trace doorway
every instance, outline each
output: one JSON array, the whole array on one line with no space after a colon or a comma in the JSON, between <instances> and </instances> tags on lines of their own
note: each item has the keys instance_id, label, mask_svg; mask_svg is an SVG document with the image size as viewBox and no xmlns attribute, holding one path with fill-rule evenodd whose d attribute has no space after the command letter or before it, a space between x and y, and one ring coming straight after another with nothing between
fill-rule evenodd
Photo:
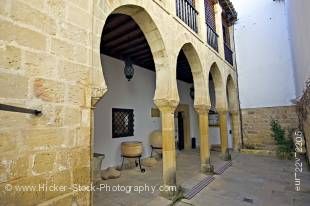
<instances>
[{"instance_id":1,"label":"doorway","mask_svg":"<svg viewBox=\"0 0 310 206\"><path fill-rule=\"evenodd\" d=\"M232 116L230 112L228 112L227 115L227 123L228 139L228 147L229 149L233 149L233 140L232 125Z\"/></svg>"},{"instance_id":2,"label":"doorway","mask_svg":"<svg viewBox=\"0 0 310 206\"><path fill-rule=\"evenodd\" d=\"M184 123L183 112L178 112L177 115L177 119L178 125L177 123L178 130L177 130L178 132L177 137L178 139L177 144L178 150L184 150Z\"/></svg>"},{"instance_id":3,"label":"doorway","mask_svg":"<svg viewBox=\"0 0 310 206\"><path fill-rule=\"evenodd\" d=\"M191 148L190 133L190 122L189 105L187 104L179 104L175 112L175 116L174 114L175 120L175 136L176 148L179 150L187 150Z\"/></svg>"}]
</instances>

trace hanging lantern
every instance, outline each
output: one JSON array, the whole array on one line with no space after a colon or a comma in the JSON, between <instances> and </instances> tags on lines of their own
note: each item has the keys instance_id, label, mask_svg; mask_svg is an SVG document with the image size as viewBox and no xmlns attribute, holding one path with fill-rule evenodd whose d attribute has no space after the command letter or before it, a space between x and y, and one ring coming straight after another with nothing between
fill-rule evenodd
<instances>
[{"instance_id":1,"label":"hanging lantern","mask_svg":"<svg viewBox=\"0 0 310 206\"><path fill-rule=\"evenodd\" d=\"M132 62L130 58L126 58L125 63L124 72L125 76L129 82L133 77L134 73L134 70Z\"/></svg>"},{"instance_id":2,"label":"hanging lantern","mask_svg":"<svg viewBox=\"0 0 310 206\"><path fill-rule=\"evenodd\" d=\"M193 85L190 89L190 96L194 101L195 89L194 91L194 87Z\"/></svg>"}]
</instances>

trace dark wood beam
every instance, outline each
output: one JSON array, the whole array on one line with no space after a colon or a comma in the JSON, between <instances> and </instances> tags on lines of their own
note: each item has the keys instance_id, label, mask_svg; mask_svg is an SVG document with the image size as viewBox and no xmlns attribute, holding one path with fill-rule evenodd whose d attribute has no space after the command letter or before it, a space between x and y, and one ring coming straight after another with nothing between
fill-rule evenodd
<instances>
[{"instance_id":1,"label":"dark wood beam","mask_svg":"<svg viewBox=\"0 0 310 206\"><path fill-rule=\"evenodd\" d=\"M132 18L130 16L124 15L117 15L113 14L109 16L106 22L107 22L104 28L105 33L108 33L113 32L114 29L129 22L130 21L132 21Z\"/></svg>"},{"instance_id":2,"label":"dark wood beam","mask_svg":"<svg viewBox=\"0 0 310 206\"><path fill-rule=\"evenodd\" d=\"M148 47L148 45L146 44L142 44L138 46L127 50L127 51L120 53L125 56L129 56L137 52L138 51L142 50Z\"/></svg>"},{"instance_id":3,"label":"dark wood beam","mask_svg":"<svg viewBox=\"0 0 310 206\"><path fill-rule=\"evenodd\" d=\"M141 63L148 62L153 62L153 59L151 58L146 58L148 57L141 59L134 59L135 62L143 62Z\"/></svg>"},{"instance_id":4,"label":"dark wood beam","mask_svg":"<svg viewBox=\"0 0 310 206\"><path fill-rule=\"evenodd\" d=\"M132 21L119 27L114 29L114 30L108 33L107 34L104 30L102 36L103 39L102 40L103 42L107 42L114 39L117 39L125 35L126 35L131 32L136 30L140 30L136 23Z\"/></svg>"},{"instance_id":5,"label":"dark wood beam","mask_svg":"<svg viewBox=\"0 0 310 206\"><path fill-rule=\"evenodd\" d=\"M111 51L114 53L118 52L122 50L127 50L127 49L136 47L142 44L146 44L147 43L144 37L140 37L140 38L135 39L131 41L129 41L126 43L120 44L120 45L115 47L111 47Z\"/></svg>"},{"instance_id":6,"label":"dark wood beam","mask_svg":"<svg viewBox=\"0 0 310 206\"><path fill-rule=\"evenodd\" d=\"M152 57L146 56L144 58L136 59L134 60L141 62L153 62L154 64L154 61Z\"/></svg>"},{"instance_id":7,"label":"dark wood beam","mask_svg":"<svg viewBox=\"0 0 310 206\"><path fill-rule=\"evenodd\" d=\"M133 55L130 55L132 58L139 59L146 57L146 56L152 58L152 55L150 51L146 49L144 50L142 50L132 54Z\"/></svg>"},{"instance_id":8,"label":"dark wood beam","mask_svg":"<svg viewBox=\"0 0 310 206\"><path fill-rule=\"evenodd\" d=\"M127 42L129 39L129 41L140 37L142 35L143 35L142 31L140 30L133 30L132 32L128 33L128 34L116 39L111 40L107 42L104 42L102 44L102 46L107 47L111 47L115 46L120 45ZM104 46L103 44L104 43Z\"/></svg>"},{"instance_id":9,"label":"dark wood beam","mask_svg":"<svg viewBox=\"0 0 310 206\"><path fill-rule=\"evenodd\" d=\"M149 53L144 53L146 54L136 55L130 56L131 58L137 61L143 61L144 59L148 59L153 60L153 59L152 55L151 57Z\"/></svg>"}]
</instances>

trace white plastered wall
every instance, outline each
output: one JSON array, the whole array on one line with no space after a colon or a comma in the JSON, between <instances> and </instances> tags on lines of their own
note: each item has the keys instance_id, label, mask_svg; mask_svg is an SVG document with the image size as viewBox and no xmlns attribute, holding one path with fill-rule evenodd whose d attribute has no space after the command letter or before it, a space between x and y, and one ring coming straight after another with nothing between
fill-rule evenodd
<instances>
[{"instance_id":1,"label":"white plastered wall","mask_svg":"<svg viewBox=\"0 0 310 206\"><path fill-rule=\"evenodd\" d=\"M310 48L309 44L310 36L310 22L309 24L310 16L310 11L309 13L310 5L310 0L287 0L288 20L289 31L291 47L293 56L294 64L296 92L297 96L302 95L303 90L305 86L305 82L310 78Z\"/></svg>"},{"instance_id":2,"label":"white plastered wall","mask_svg":"<svg viewBox=\"0 0 310 206\"><path fill-rule=\"evenodd\" d=\"M124 62L104 55L101 57L104 70L103 70L106 79L108 90L104 97L97 105L95 111L95 123L94 152L105 154L105 158L103 161L102 168L119 165L121 163L120 148L121 141L139 141L143 142L144 149L143 156L145 157L149 156L151 151L149 145L149 135L152 131L161 129L161 125L160 118L156 117L151 117L151 108L156 108L153 102L153 98L155 89L155 72L136 66L135 67L135 73L133 78L129 83L125 78L124 74L123 74ZM134 136L121 138L112 138L112 108L119 108L134 109ZM193 106L193 101L190 96L190 88L192 85L184 82L178 81L178 87L180 98L180 104L188 104L190 107L190 137L196 137L197 142L199 145L199 135L197 114L196 113Z\"/></svg>"},{"instance_id":3,"label":"white plastered wall","mask_svg":"<svg viewBox=\"0 0 310 206\"><path fill-rule=\"evenodd\" d=\"M232 0L235 7L238 12L238 21L235 27L235 38L239 79L240 101L242 108L246 108L269 107L291 105L291 100L295 98L295 90L293 70L293 66L289 41L289 35L286 15L287 15L284 1L279 2L270 0Z\"/></svg>"}]
</instances>

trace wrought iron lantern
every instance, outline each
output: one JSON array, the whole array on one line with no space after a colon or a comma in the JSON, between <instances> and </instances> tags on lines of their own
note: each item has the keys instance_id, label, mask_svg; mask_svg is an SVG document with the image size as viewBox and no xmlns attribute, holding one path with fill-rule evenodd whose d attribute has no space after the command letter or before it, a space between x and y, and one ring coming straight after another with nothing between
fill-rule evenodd
<instances>
[{"instance_id":1,"label":"wrought iron lantern","mask_svg":"<svg viewBox=\"0 0 310 206\"><path fill-rule=\"evenodd\" d=\"M190 89L190 96L194 101L195 92L194 87L193 85Z\"/></svg>"},{"instance_id":2,"label":"wrought iron lantern","mask_svg":"<svg viewBox=\"0 0 310 206\"><path fill-rule=\"evenodd\" d=\"M134 68L132 62L130 58L126 58L125 63L124 72L125 76L129 82L133 77L134 73Z\"/></svg>"}]
</instances>

